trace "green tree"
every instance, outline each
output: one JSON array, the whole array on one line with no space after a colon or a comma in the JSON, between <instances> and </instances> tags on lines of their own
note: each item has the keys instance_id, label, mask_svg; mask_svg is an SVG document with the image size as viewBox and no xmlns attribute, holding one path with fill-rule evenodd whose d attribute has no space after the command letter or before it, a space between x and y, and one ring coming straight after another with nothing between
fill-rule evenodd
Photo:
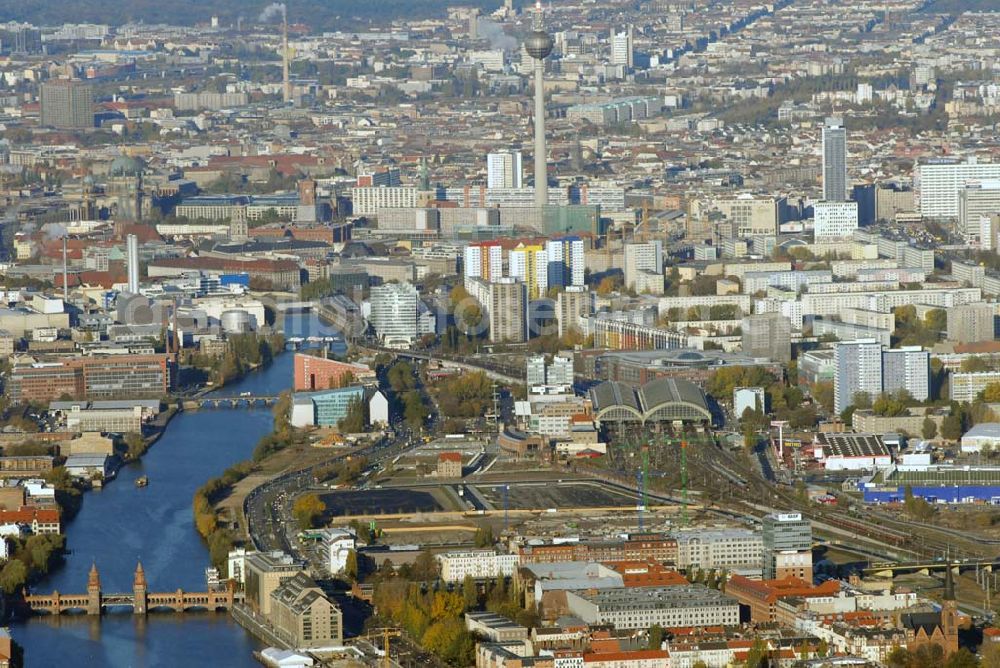
<instances>
[{"instance_id":1,"label":"green tree","mask_svg":"<svg viewBox=\"0 0 1000 668\"><path fill-rule=\"evenodd\" d=\"M469 610L477 608L479 604L479 594L477 585L475 581L470 575L466 575L463 581L463 598L465 602L465 608Z\"/></svg>"},{"instance_id":2,"label":"green tree","mask_svg":"<svg viewBox=\"0 0 1000 668\"><path fill-rule=\"evenodd\" d=\"M882 394L872 403L872 410L877 415L885 417L894 417L904 415L908 413L907 407L905 403L896 397L891 395Z\"/></svg>"},{"instance_id":3,"label":"green tree","mask_svg":"<svg viewBox=\"0 0 1000 668\"><path fill-rule=\"evenodd\" d=\"M818 381L812 386L811 393L813 397L820 405L826 413L833 413L834 409L834 386L833 382L827 381Z\"/></svg>"},{"instance_id":4,"label":"green tree","mask_svg":"<svg viewBox=\"0 0 1000 668\"><path fill-rule=\"evenodd\" d=\"M1000 668L1000 643L990 642L982 644L980 648L981 664L981 668Z\"/></svg>"},{"instance_id":5,"label":"green tree","mask_svg":"<svg viewBox=\"0 0 1000 668\"><path fill-rule=\"evenodd\" d=\"M148 445L141 433L133 432L129 432L125 437L124 441L126 449L126 457L129 459L136 459L142 456L146 452Z\"/></svg>"},{"instance_id":6,"label":"green tree","mask_svg":"<svg viewBox=\"0 0 1000 668\"><path fill-rule=\"evenodd\" d=\"M980 664L980 660L966 648L962 647L956 652L949 655L944 665L945 668L979 668Z\"/></svg>"},{"instance_id":7,"label":"green tree","mask_svg":"<svg viewBox=\"0 0 1000 668\"><path fill-rule=\"evenodd\" d=\"M987 359L981 356L973 356L963 360L959 369L963 372L983 372L992 370L993 367Z\"/></svg>"},{"instance_id":8,"label":"green tree","mask_svg":"<svg viewBox=\"0 0 1000 668\"><path fill-rule=\"evenodd\" d=\"M941 430L941 436L945 439L954 441L960 438L963 432L962 418L958 415L953 414L945 417L942 423Z\"/></svg>"},{"instance_id":9,"label":"green tree","mask_svg":"<svg viewBox=\"0 0 1000 668\"><path fill-rule=\"evenodd\" d=\"M14 559L7 562L0 574L0 586L7 595L11 595L18 591L26 582L28 573L26 565L22 561Z\"/></svg>"},{"instance_id":10,"label":"green tree","mask_svg":"<svg viewBox=\"0 0 1000 668\"><path fill-rule=\"evenodd\" d=\"M359 577L359 568L357 551L352 549L348 553L346 560L344 571L345 576L353 581L357 581Z\"/></svg>"},{"instance_id":11,"label":"green tree","mask_svg":"<svg viewBox=\"0 0 1000 668\"><path fill-rule=\"evenodd\" d=\"M928 329L939 333L945 331L947 328L947 312L943 309L931 309L926 314L924 320L924 326Z\"/></svg>"},{"instance_id":12,"label":"green tree","mask_svg":"<svg viewBox=\"0 0 1000 668\"><path fill-rule=\"evenodd\" d=\"M887 656L885 661L887 668L909 668L911 661L911 656L909 651L905 648L896 646L898 647L893 648Z\"/></svg>"},{"instance_id":13,"label":"green tree","mask_svg":"<svg viewBox=\"0 0 1000 668\"><path fill-rule=\"evenodd\" d=\"M862 392L858 391L852 397L852 405L858 409L871 409L873 406L871 396L866 392Z\"/></svg>"},{"instance_id":14,"label":"green tree","mask_svg":"<svg viewBox=\"0 0 1000 668\"><path fill-rule=\"evenodd\" d=\"M481 526L477 528L474 539L476 547L481 548L491 547L494 543L494 535L491 527L487 526Z\"/></svg>"},{"instance_id":15,"label":"green tree","mask_svg":"<svg viewBox=\"0 0 1000 668\"><path fill-rule=\"evenodd\" d=\"M664 630L662 626L658 624L655 624L649 628L648 635L648 649L657 650L661 649L664 638Z\"/></svg>"},{"instance_id":16,"label":"green tree","mask_svg":"<svg viewBox=\"0 0 1000 668\"><path fill-rule=\"evenodd\" d=\"M419 391L412 390L407 392L403 396L403 402L404 406L403 415L407 423L413 427L422 427L430 412L425 405Z\"/></svg>"},{"instance_id":17,"label":"green tree","mask_svg":"<svg viewBox=\"0 0 1000 668\"><path fill-rule=\"evenodd\" d=\"M345 417L339 420L337 424L339 430L344 433L353 434L364 432L368 422L368 403L361 397L355 397L349 403Z\"/></svg>"},{"instance_id":18,"label":"green tree","mask_svg":"<svg viewBox=\"0 0 1000 668\"><path fill-rule=\"evenodd\" d=\"M744 664L745 668L767 668L769 664L768 660L769 652L767 642L757 637L753 642L749 650Z\"/></svg>"},{"instance_id":19,"label":"green tree","mask_svg":"<svg viewBox=\"0 0 1000 668\"><path fill-rule=\"evenodd\" d=\"M851 426L853 423L853 415L857 408L853 405L850 405L843 410L840 414L840 418L846 425Z\"/></svg>"},{"instance_id":20,"label":"green tree","mask_svg":"<svg viewBox=\"0 0 1000 668\"><path fill-rule=\"evenodd\" d=\"M922 423L921 434L923 438L928 440L936 438L938 430L936 422L929 417L925 417Z\"/></svg>"},{"instance_id":21,"label":"green tree","mask_svg":"<svg viewBox=\"0 0 1000 668\"><path fill-rule=\"evenodd\" d=\"M432 581L437 579L439 571L439 567L438 563L430 551L424 549L416 558L411 568L411 573L414 580L419 582Z\"/></svg>"}]
</instances>

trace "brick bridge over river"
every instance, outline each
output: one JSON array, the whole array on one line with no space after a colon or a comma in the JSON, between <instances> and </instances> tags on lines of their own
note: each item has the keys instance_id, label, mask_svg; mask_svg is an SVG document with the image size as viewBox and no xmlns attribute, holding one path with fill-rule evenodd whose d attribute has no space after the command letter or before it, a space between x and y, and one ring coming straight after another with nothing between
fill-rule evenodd
<instances>
[{"instance_id":1,"label":"brick bridge over river","mask_svg":"<svg viewBox=\"0 0 1000 668\"><path fill-rule=\"evenodd\" d=\"M127 593L106 593L102 591L96 564L90 569L86 594L65 594L55 591L49 595L25 595L24 604L35 614L82 613L88 615L101 615L105 613L130 607L135 615L144 615L152 611L169 611L174 612L231 610L235 602L242 598L232 587L204 592L186 592L179 589L172 592L149 592L141 562L136 568L132 591Z\"/></svg>"}]
</instances>

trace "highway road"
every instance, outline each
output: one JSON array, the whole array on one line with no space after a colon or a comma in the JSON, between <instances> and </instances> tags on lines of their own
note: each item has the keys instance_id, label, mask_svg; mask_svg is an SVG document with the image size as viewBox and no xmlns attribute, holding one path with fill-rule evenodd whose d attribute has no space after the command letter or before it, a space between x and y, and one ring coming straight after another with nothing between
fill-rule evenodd
<instances>
[{"instance_id":1,"label":"highway road","mask_svg":"<svg viewBox=\"0 0 1000 668\"><path fill-rule=\"evenodd\" d=\"M345 452L321 463L305 468L283 473L253 489L244 500L243 509L251 542L258 551L281 550L300 558L307 556L302 554L296 538L298 530L291 511L295 498L314 484L314 474L316 470L344 460L349 456L366 457L370 465L378 464L399 455L419 444L415 439L393 440L384 438L371 445Z\"/></svg>"}]
</instances>

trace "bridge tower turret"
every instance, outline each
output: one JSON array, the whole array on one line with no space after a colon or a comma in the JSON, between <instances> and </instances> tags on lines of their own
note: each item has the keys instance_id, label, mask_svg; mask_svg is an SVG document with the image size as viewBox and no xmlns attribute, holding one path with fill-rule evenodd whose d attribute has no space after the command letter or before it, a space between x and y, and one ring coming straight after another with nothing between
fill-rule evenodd
<instances>
[{"instance_id":1,"label":"bridge tower turret","mask_svg":"<svg viewBox=\"0 0 1000 668\"><path fill-rule=\"evenodd\" d=\"M148 611L148 591L147 584L143 568L139 561L134 575L133 588L134 603L133 610L134 614L139 615L145 615Z\"/></svg>"},{"instance_id":2,"label":"bridge tower turret","mask_svg":"<svg viewBox=\"0 0 1000 668\"><path fill-rule=\"evenodd\" d=\"M88 575L86 611L88 615L100 615L102 606L101 584L99 574L95 563L93 563Z\"/></svg>"}]
</instances>

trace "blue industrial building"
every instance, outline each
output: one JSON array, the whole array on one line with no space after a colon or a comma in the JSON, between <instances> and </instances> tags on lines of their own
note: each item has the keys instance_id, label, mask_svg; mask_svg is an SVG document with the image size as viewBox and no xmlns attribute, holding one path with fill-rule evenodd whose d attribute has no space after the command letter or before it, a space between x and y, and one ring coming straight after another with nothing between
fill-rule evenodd
<instances>
[{"instance_id":1,"label":"blue industrial building","mask_svg":"<svg viewBox=\"0 0 1000 668\"><path fill-rule=\"evenodd\" d=\"M866 503L881 503L904 502L908 486L913 496L934 503L984 503L1000 505L1000 468L995 467L947 466L930 466L912 469L893 467L862 480L858 486Z\"/></svg>"}]
</instances>

